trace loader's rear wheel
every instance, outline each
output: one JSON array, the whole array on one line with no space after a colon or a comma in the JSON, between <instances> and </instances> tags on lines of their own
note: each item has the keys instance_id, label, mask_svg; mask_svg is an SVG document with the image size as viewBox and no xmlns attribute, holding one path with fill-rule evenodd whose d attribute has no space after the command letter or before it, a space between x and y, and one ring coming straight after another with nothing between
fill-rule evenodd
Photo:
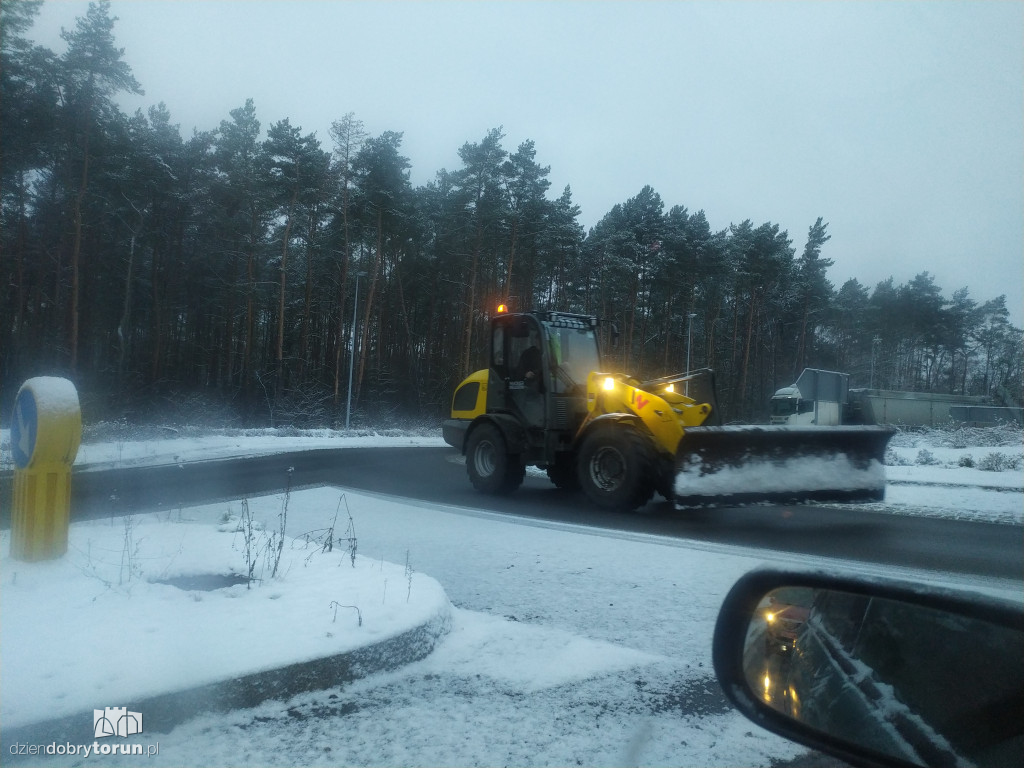
<instances>
[{"instance_id":1,"label":"loader's rear wheel","mask_svg":"<svg viewBox=\"0 0 1024 768\"><path fill-rule=\"evenodd\" d=\"M602 508L619 511L630 511L646 504L654 493L655 456L648 438L633 427L625 426L614 426L596 430L586 437L579 453L578 476L581 487L590 500Z\"/></svg>"},{"instance_id":2,"label":"loader's rear wheel","mask_svg":"<svg viewBox=\"0 0 1024 768\"><path fill-rule=\"evenodd\" d=\"M507 445L499 429L491 424L484 424L472 431L467 442L466 459L467 472L474 487L480 492L496 495L504 495L512 493L522 484L525 474L525 467L518 455L510 455L507 450Z\"/></svg>"}]
</instances>

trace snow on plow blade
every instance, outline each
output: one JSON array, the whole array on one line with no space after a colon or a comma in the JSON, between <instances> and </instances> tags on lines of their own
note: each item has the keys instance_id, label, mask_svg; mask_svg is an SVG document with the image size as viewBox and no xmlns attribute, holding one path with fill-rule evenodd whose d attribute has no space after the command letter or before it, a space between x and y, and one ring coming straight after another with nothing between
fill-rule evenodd
<instances>
[{"instance_id":1,"label":"snow on plow blade","mask_svg":"<svg viewBox=\"0 0 1024 768\"><path fill-rule=\"evenodd\" d=\"M885 491L884 456L887 444L896 429L875 426L821 427L753 426L689 427L680 441L676 458L675 496L677 506L688 507L710 505L746 504L762 502L787 503L802 501L862 502L883 500Z\"/></svg>"}]
</instances>

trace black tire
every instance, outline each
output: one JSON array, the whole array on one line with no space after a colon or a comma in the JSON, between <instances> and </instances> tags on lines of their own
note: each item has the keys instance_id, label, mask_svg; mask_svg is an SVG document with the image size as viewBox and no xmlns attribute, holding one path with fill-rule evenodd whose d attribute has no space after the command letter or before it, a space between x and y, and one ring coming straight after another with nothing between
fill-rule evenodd
<instances>
[{"instance_id":1,"label":"black tire","mask_svg":"<svg viewBox=\"0 0 1024 768\"><path fill-rule=\"evenodd\" d=\"M654 493L655 477L655 455L649 438L635 428L628 425L619 424L603 427L594 431L585 438L579 454L578 465L578 479L583 490L590 500L602 508L617 511L631 511L647 503Z\"/></svg>"},{"instance_id":2,"label":"black tire","mask_svg":"<svg viewBox=\"0 0 1024 768\"><path fill-rule=\"evenodd\" d=\"M657 475L655 481L655 487L657 492L667 501L674 501L675 497L675 464L673 460L663 456L660 456L656 464L657 470Z\"/></svg>"},{"instance_id":3,"label":"black tire","mask_svg":"<svg viewBox=\"0 0 1024 768\"><path fill-rule=\"evenodd\" d=\"M479 492L495 495L506 495L512 493L522 484L525 474L525 467L518 455L510 455L507 450L507 446L501 431L492 424L484 424L474 429L467 440L466 459L467 471L472 484Z\"/></svg>"},{"instance_id":4,"label":"black tire","mask_svg":"<svg viewBox=\"0 0 1024 768\"><path fill-rule=\"evenodd\" d=\"M574 453L558 453L555 463L547 467L547 475L549 479L557 488L568 491L576 491L580 489L580 484L576 466Z\"/></svg>"}]
</instances>

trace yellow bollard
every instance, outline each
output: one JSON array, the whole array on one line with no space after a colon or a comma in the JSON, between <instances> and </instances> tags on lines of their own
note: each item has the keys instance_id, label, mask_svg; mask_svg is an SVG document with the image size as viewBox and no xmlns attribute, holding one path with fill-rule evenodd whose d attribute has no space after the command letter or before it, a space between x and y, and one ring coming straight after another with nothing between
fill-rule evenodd
<instances>
[{"instance_id":1,"label":"yellow bollard","mask_svg":"<svg viewBox=\"0 0 1024 768\"><path fill-rule=\"evenodd\" d=\"M77 391L72 383L66 379L54 377L36 377L26 381L18 392L11 427L11 444L15 467L11 541L11 556L24 561L34 561L59 558L67 551L70 516L71 471L81 440L81 415Z\"/></svg>"}]
</instances>

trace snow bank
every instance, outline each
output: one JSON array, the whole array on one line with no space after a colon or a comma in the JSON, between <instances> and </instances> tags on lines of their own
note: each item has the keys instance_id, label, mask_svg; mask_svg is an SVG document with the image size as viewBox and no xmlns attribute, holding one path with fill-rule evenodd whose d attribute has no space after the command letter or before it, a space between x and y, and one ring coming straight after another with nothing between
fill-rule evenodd
<instances>
[{"instance_id":1,"label":"snow bank","mask_svg":"<svg viewBox=\"0 0 1024 768\"><path fill-rule=\"evenodd\" d=\"M0 709L5 729L124 701L191 688L294 663L338 654L377 643L448 614L449 606L444 590L434 579L389 563L350 555L338 548L325 553L320 542L285 539L276 578L271 576L274 539L264 531L251 530L250 556L256 581L207 591L161 584L180 576L247 574L246 533L234 518L219 526L145 517L73 524L67 556L51 562L25 563L9 558L10 533L4 531L0 559L3 588L0 597L3 694Z\"/></svg>"}]
</instances>

